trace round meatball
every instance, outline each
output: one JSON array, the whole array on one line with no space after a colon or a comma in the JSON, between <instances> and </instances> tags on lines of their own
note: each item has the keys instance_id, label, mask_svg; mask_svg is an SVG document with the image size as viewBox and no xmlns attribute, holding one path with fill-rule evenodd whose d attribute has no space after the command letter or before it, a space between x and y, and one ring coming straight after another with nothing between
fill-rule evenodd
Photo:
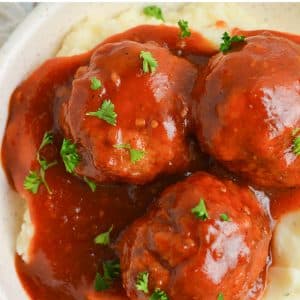
<instances>
[{"instance_id":1,"label":"round meatball","mask_svg":"<svg viewBox=\"0 0 300 300\"><path fill-rule=\"evenodd\" d=\"M64 103L60 118L60 125L65 136L77 144L81 158L80 162L75 171L79 175L83 175L100 182L121 181L142 184L150 181L160 174L170 174L184 169L190 160L191 153L186 139L188 123L188 102L197 74L196 68L185 59L171 54L169 50L152 43L143 44L130 41L106 44L99 47L92 56L89 65L78 70L70 98Z\"/></svg>"},{"instance_id":2,"label":"round meatball","mask_svg":"<svg viewBox=\"0 0 300 300\"><path fill-rule=\"evenodd\" d=\"M255 197L247 187L241 187L230 181L223 181L211 175L204 173L197 173L184 181L167 188L158 201L153 206L144 217L140 218L122 234L116 248L119 252L122 273L123 285L130 299L147 299L157 288L165 292L170 299L216 300L223 293L224 299L236 300L245 299L248 294L258 295L263 290L262 275L265 269L268 256L268 249L271 236L268 217ZM148 278L148 294L137 286L139 278L144 271Z\"/></svg>"},{"instance_id":3,"label":"round meatball","mask_svg":"<svg viewBox=\"0 0 300 300\"><path fill-rule=\"evenodd\" d=\"M294 144L300 124L300 46L292 41L266 32L266 33L246 38L245 43L241 43L231 51L225 54L220 53L211 58L205 74L197 83L194 91L193 114L198 140L207 152L226 166L232 171L259 186L266 187L291 187L300 185L300 159Z\"/></svg>"}]
</instances>

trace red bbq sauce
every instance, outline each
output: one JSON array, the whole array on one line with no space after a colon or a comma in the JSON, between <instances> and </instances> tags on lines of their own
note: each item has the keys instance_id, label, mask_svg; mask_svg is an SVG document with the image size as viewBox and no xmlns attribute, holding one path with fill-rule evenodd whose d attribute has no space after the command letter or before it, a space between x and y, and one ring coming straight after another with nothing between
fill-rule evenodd
<instances>
[{"instance_id":1,"label":"red bbq sauce","mask_svg":"<svg viewBox=\"0 0 300 300\"><path fill-rule=\"evenodd\" d=\"M158 179L153 183L142 186L123 184L99 185L94 193L83 180L66 172L64 165L60 157L59 152L63 137L60 132L55 116L61 103L69 97L75 72L79 67L87 64L93 51L77 56L50 59L30 75L14 92L11 99L7 127L2 150L3 165L10 182L14 188L28 203L32 222L35 229L34 235L30 248L30 260L28 264L16 255L16 265L17 271L26 290L32 299L46 300L61 299L127 299L118 279L109 290L95 293L93 284L96 272L102 273L102 261L116 258L114 251L108 246L95 245L94 239L99 233L107 231L113 223L112 242L117 237L119 232L145 212L150 202L154 200L163 188L185 176L185 173ZM191 38L180 39L178 28L163 26L140 26L109 38L102 43L122 41L128 39L141 42L153 41L162 46L168 48L177 55L184 56L200 69L205 66L210 56L216 52L209 43L197 33L193 32ZM50 130L54 132L54 143L42 150L43 156L50 161L57 160L58 164L46 171L46 178L53 194L48 193L44 185L41 185L37 194L33 194L25 190L23 186L24 179L30 170L39 170L36 155L44 133ZM200 154L195 158L186 172L207 168L208 162L207 156ZM191 146L195 148L195 143L191 140Z\"/></svg>"},{"instance_id":2,"label":"red bbq sauce","mask_svg":"<svg viewBox=\"0 0 300 300\"><path fill-rule=\"evenodd\" d=\"M28 202L31 218L35 231L30 247L30 259L28 264L16 255L16 268L24 287L32 299L44 300L63 299L89 299L114 300L127 299L120 280L116 280L110 289L102 292L94 292L94 279L97 271L102 273L102 262L116 257L115 252L108 246L95 245L94 239L98 234L107 231L113 224L112 241L116 239L120 232L137 218L145 213L149 204L154 201L165 187L196 171L205 170L222 176L233 177L209 157L203 154L197 149L198 154L184 172L173 176L159 178L149 184L141 186L122 184L108 184L98 185L96 192L92 192L83 180L66 172L64 165L60 157L59 152L63 137L57 123L56 115L62 102L69 97L75 73L79 67L87 65L94 50L85 54L71 57L50 59L30 75L13 93L10 104L8 121L2 149L3 167L12 186ZM103 43L108 43L129 40L140 42L154 41L161 46L168 48L176 55L184 57L197 66L199 72L206 66L208 59L217 51L200 34L193 32L190 38L180 39L178 28L165 26L153 26L143 25L106 39ZM36 155L44 133L50 130L54 131L54 144L43 148L43 156L50 161L57 160L59 164L47 170L46 179L52 191L51 195L42 184L37 194L32 194L23 188L24 179L30 170L37 170L39 166L36 160ZM287 206L291 201L289 197L277 197L271 208L277 219L283 213L300 208L300 201L294 201L295 205ZM259 281L253 289L251 298L255 299L255 295L260 293L263 283ZM295 192L290 190L282 192L285 196ZM271 198L280 194L274 192L269 194ZM191 138L191 147L197 147Z\"/></svg>"}]
</instances>

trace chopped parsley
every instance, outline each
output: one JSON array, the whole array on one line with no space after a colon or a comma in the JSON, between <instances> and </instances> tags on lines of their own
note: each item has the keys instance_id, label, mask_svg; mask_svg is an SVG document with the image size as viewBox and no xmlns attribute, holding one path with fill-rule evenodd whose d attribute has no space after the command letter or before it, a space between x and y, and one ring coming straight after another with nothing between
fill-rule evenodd
<instances>
[{"instance_id":1,"label":"chopped parsley","mask_svg":"<svg viewBox=\"0 0 300 300\"><path fill-rule=\"evenodd\" d=\"M130 157L131 162L134 164L139 161L144 157L145 153L145 151L137 149L133 149L130 144L118 144L113 146L115 147L113 148L121 149L125 149L129 151Z\"/></svg>"},{"instance_id":2,"label":"chopped parsley","mask_svg":"<svg viewBox=\"0 0 300 300\"><path fill-rule=\"evenodd\" d=\"M138 290L144 292L146 294L150 293L149 292L148 287L149 273L147 272L140 272L137 277L136 284L137 291Z\"/></svg>"},{"instance_id":3,"label":"chopped parsley","mask_svg":"<svg viewBox=\"0 0 300 300\"><path fill-rule=\"evenodd\" d=\"M32 171L30 170L28 175L26 177L24 181L24 188L29 191L35 194L36 194L38 190L40 185L42 182L41 178L37 171Z\"/></svg>"},{"instance_id":4,"label":"chopped parsley","mask_svg":"<svg viewBox=\"0 0 300 300\"><path fill-rule=\"evenodd\" d=\"M110 234L113 229L113 224L107 232L104 232L98 235L94 240L95 244L108 245L110 242Z\"/></svg>"},{"instance_id":5,"label":"chopped parsley","mask_svg":"<svg viewBox=\"0 0 300 300\"><path fill-rule=\"evenodd\" d=\"M114 279L118 278L120 275L120 265L118 260L113 260L109 261L103 262L103 275L101 275L98 271L96 274L94 285L95 290L98 291L102 291L108 289L109 289L112 284Z\"/></svg>"},{"instance_id":6,"label":"chopped parsley","mask_svg":"<svg viewBox=\"0 0 300 300\"><path fill-rule=\"evenodd\" d=\"M100 80L95 77L92 77L90 80L90 88L93 90L97 90L101 88L102 86L102 84Z\"/></svg>"},{"instance_id":7,"label":"chopped parsley","mask_svg":"<svg viewBox=\"0 0 300 300\"><path fill-rule=\"evenodd\" d=\"M24 183L23 185L25 189L35 194L37 193L39 188L41 184L44 184L45 188L46 188L48 193L51 194L51 191L45 177L45 171L51 167L57 164L57 160L50 163L45 159L41 157L40 152L44 147L48 145L53 143L53 134L50 132L46 132L43 137L42 141L39 147L38 151L36 155L36 158L40 166L40 168L38 171L34 171L30 170L28 175L25 178Z\"/></svg>"},{"instance_id":8,"label":"chopped parsley","mask_svg":"<svg viewBox=\"0 0 300 300\"><path fill-rule=\"evenodd\" d=\"M205 201L203 198L201 198L198 204L193 208L192 208L191 212L198 218L204 221L204 220L208 219L209 216L206 208Z\"/></svg>"},{"instance_id":9,"label":"chopped parsley","mask_svg":"<svg viewBox=\"0 0 300 300\"><path fill-rule=\"evenodd\" d=\"M92 191L93 192L95 192L97 187L96 183L85 176L83 178L84 180Z\"/></svg>"},{"instance_id":10,"label":"chopped parsley","mask_svg":"<svg viewBox=\"0 0 300 300\"><path fill-rule=\"evenodd\" d=\"M78 164L80 160L79 153L78 155L77 149L75 144L74 144L69 140L68 139L64 139L61 147L60 154L62 158L67 172L72 173Z\"/></svg>"},{"instance_id":11,"label":"chopped parsley","mask_svg":"<svg viewBox=\"0 0 300 300\"><path fill-rule=\"evenodd\" d=\"M156 288L155 291L154 291L149 299L150 300L167 300L169 299L166 293L160 289L158 288Z\"/></svg>"},{"instance_id":12,"label":"chopped parsley","mask_svg":"<svg viewBox=\"0 0 300 300\"><path fill-rule=\"evenodd\" d=\"M50 132L46 132L43 137L42 141L39 148L39 151L45 147L46 145L53 144L53 138L54 138L52 133Z\"/></svg>"},{"instance_id":13,"label":"chopped parsley","mask_svg":"<svg viewBox=\"0 0 300 300\"><path fill-rule=\"evenodd\" d=\"M155 72L156 69L158 64L154 57L152 56L151 52L145 51L141 51L140 54L140 58L144 59L143 60L142 68L143 68L144 73L148 73L151 72L151 73Z\"/></svg>"},{"instance_id":14,"label":"chopped parsley","mask_svg":"<svg viewBox=\"0 0 300 300\"><path fill-rule=\"evenodd\" d=\"M189 37L191 36L191 32L189 28L188 21L183 20L179 20L178 23L178 25L181 31L180 33L180 37L183 38Z\"/></svg>"},{"instance_id":15,"label":"chopped parsley","mask_svg":"<svg viewBox=\"0 0 300 300\"><path fill-rule=\"evenodd\" d=\"M295 136L296 136L294 139L293 142L292 150L294 154L299 155L300 155L300 137L299 135L297 136L296 135L299 133L300 129L300 128L295 128L292 132L292 136Z\"/></svg>"},{"instance_id":16,"label":"chopped parsley","mask_svg":"<svg viewBox=\"0 0 300 300\"><path fill-rule=\"evenodd\" d=\"M150 5L152 6L148 6L143 9L144 14L147 16L153 17L159 20L162 20L164 22L165 20L163 16L163 14L161 8L155 5Z\"/></svg>"},{"instance_id":17,"label":"chopped parsley","mask_svg":"<svg viewBox=\"0 0 300 300\"><path fill-rule=\"evenodd\" d=\"M119 260L111 260L103 262L103 266L104 278L106 278L108 280L113 280L119 277L120 275L120 265Z\"/></svg>"},{"instance_id":18,"label":"chopped parsley","mask_svg":"<svg viewBox=\"0 0 300 300\"><path fill-rule=\"evenodd\" d=\"M96 275L94 285L94 289L97 291L102 291L108 289L110 286L109 282L108 284L104 277L100 275L101 274L97 272Z\"/></svg>"},{"instance_id":19,"label":"chopped parsley","mask_svg":"<svg viewBox=\"0 0 300 300\"><path fill-rule=\"evenodd\" d=\"M225 213L221 213L223 214L220 214L220 219L223 221L230 221L230 220L229 216Z\"/></svg>"},{"instance_id":20,"label":"chopped parsley","mask_svg":"<svg viewBox=\"0 0 300 300\"><path fill-rule=\"evenodd\" d=\"M114 126L116 125L116 121L117 115L115 111L114 110L114 104L109 100L104 100L100 108L95 112L89 112L85 114L89 116L94 116L105 121L109 124Z\"/></svg>"},{"instance_id":21,"label":"chopped parsley","mask_svg":"<svg viewBox=\"0 0 300 300\"><path fill-rule=\"evenodd\" d=\"M224 300L224 296L223 293L219 293L217 297L217 300Z\"/></svg>"},{"instance_id":22,"label":"chopped parsley","mask_svg":"<svg viewBox=\"0 0 300 300\"><path fill-rule=\"evenodd\" d=\"M220 51L224 53L228 52L232 47L232 43L237 43L246 41L245 40L245 36L237 35L235 35L231 37L230 38L229 34L226 32L225 31L222 37L223 42L220 45Z\"/></svg>"}]
</instances>

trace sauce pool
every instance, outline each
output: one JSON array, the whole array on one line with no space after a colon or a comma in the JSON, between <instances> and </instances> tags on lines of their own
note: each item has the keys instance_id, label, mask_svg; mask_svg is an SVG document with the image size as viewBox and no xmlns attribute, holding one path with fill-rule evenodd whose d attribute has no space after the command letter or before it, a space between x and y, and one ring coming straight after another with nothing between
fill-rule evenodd
<instances>
[{"instance_id":1,"label":"sauce pool","mask_svg":"<svg viewBox=\"0 0 300 300\"><path fill-rule=\"evenodd\" d=\"M35 230L29 251L30 260L27 264L17 254L16 259L17 271L26 290L32 299L44 300L63 299L110 299L114 300L127 299L120 281L116 280L109 290L101 292L94 292L94 280L96 272L102 273L102 261L117 258L112 248L95 244L94 239L99 233L107 231L113 224L112 241L116 239L120 232L136 219L145 213L150 203L154 201L165 187L198 170L205 170L224 176L232 176L199 150L191 137L190 143L199 153L183 173L172 176L159 178L152 183L142 186L123 184L99 185L94 193L83 180L66 172L64 165L60 158L59 151L63 137L58 126L56 115L62 102L70 96L74 74L79 67L87 65L94 50L85 54L71 57L50 59L35 71L16 89L11 98L8 121L2 149L2 162L8 178L15 190L27 201ZM191 62L197 66L199 73L205 67L209 58L217 51L200 34L193 32L190 38L180 39L178 29L174 27L142 25L109 38L102 43L108 43L126 40L141 42L153 41L161 46L169 48L174 54L186 57ZM44 133L50 130L54 132L54 143L43 150L43 156L50 161L57 160L58 164L46 171L47 181L53 193L48 193L43 184L36 195L25 190L23 186L24 179L30 170L38 170L36 155ZM300 190L288 190L281 193L269 193L274 200L271 206L272 215L277 219L283 214L300 207ZM290 201L290 196L298 200Z\"/></svg>"}]
</instances>

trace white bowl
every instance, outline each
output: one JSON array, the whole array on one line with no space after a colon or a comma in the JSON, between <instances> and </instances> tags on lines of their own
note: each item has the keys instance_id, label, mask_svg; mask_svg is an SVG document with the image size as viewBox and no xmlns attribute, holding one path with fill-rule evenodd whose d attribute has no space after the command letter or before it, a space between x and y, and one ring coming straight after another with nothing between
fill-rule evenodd
<instances>
[{"instance_id":1,"label":"white bowl","mask_svg":"<svg viewBox=\"0 0 300 300\"><path fill-rule=\"evenodd\" d=\"M17 85L36 67L46 59L54 55L58 49L65 34L70 30L71 26L79 21L88 15L97 14L108 17L113 15L132 6L132 4L110 3L77 4L73 3L63 4L45 4L37 6L21 25L17 28L8 41L0 51L0 96L2 109L0 111L0 141L2 139L5 128L10 96ZM9 186L2 168L0 168L0 264L0 300L17 300L26 299L27 297L16 274L14 265L15 247L16 236L20 228L21 217L19 212L23 213L22 207L23 203ZM247 8L250 14L257 14L258 6L261 13L260 20L262 20L262 14L270 17L273 12L272 19L277 14L287 25L281 30L288 30L289 23L292 28L296 28L293 24L298 24L299 20L293 8L294 4L290 4L283 7L275 6L271 8L264 4L249 5ZM136 3L133 5L142 5ZM297 9L299 13L299 5Z\"/></svg>"}]
</instances>

